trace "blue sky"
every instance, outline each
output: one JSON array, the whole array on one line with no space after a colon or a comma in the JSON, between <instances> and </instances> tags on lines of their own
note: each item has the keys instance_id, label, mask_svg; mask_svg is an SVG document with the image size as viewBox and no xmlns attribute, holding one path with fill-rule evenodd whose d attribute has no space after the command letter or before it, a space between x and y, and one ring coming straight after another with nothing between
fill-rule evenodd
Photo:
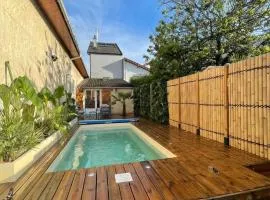
<instances>
[{"instance_id":1,"label":"blue sky","mask_svg":"<svg viewBox=\"0 0 270 200\"><path fill-rule=\"evenodd\" d=\"M143 55L145 54L150 43L149 38L150 34L154 33L156 26L161 18L161 9L159 0L76 0L64 0L64 2L73 30L75 34L87 69L89 68L89 59L87 54L87 50L89 43L98 28L99 32L99 41L104 42L114 42L118 44L124 55L124 56L140 63L144 63Z\"/></svg>"},{"instance_id":2,"label":"blue sky","mask_svg":"<svg viewBox=\"0 0 270 200\"><path fill-rule=\"evenodd\" d=\"M87 50L89 43L98 28L99 32L99 41L104 42L114 42L118 44L124 55L124 56L140 63L144 62L143 56L146 52L149 45L149 35L154 33L156 26L161 18L161 9L159 0L64 0L64 2L72 27L77 39L84 62L89 71L89 59L87 54Z\"/></svg>"}]
</instances>

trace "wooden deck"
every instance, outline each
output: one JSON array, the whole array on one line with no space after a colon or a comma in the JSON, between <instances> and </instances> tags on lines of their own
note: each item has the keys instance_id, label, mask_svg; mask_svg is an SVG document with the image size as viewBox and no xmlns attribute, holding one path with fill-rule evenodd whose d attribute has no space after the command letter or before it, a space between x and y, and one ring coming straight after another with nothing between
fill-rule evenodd
<instances>
[{"instance_id":1,"label":"wooden deck","mask_svg":"<svg viewBox=\"0 0 270 200\"><path fill-rule=\"evenodd\" d=\"M113 199L117 200L126 199L134 199L141 200L148 199L152 200L161 199L240 199L246 199L247 195L252 195L254 199L269 195L270 179L254 172L244 166L257 164L267 162L255 156L233 148L225 148L222 144L211 141L187 132L181 131L175 128L164 127L144 120L135 124L139 128L172 152L178 156L174 158L143 162L86 169L53 173L44 173L61 150L61 146L55 146L47 153L26 173L16 183L4 184L0 185L0 200L4 199L10 188L12 187L14 191L14 199L70 199L74 200L78 199L89 200ZM115 184L114 174L124 172L130 172L133 178L133 182L127 183ZM213 168L217 170L210 170Z\"/></svg>"}]
</instances>

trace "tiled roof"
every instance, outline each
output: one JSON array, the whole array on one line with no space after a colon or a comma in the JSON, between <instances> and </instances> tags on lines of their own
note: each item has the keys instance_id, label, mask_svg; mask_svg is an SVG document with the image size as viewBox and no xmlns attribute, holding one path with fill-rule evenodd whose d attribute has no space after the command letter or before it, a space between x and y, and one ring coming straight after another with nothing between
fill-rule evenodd
<instances>
[{"instance_id":1,"label":"tiled roof","mask_svg":"<svg viewBox=\"0 0 270 200\"><path fill-rule=\"evenodd\" d=\"M91 78L87 78L89 79L84 79L78 86L78 88L84 89L89 88L129 88L133 87L133 85L129 83L122 79L109 79L103 78L105 79Z\"/></svg>"},{"instance_id":2,"label":"tiled roof","mask_svg":"<svg viewBox=\"0 0 270 200\"><path fill-rule=\"evenodd\" d=\"M87 53L90 54L101 54L118 55L122 55L122 53L120 49L116 43L105 43L99 42L97 43L97 47L95 47L93 46L93 42L90 42L90 45L89 45Z\"/></svg>"},{"instance_id":3,"label":"tiled roof","mask_svg":"<svg viewBox=\"0 0 270 200\"><path fill-rule=\"evenodd\" d=\"M138 67L143 69L147 71L149 71L151 70L144 65L142 65L134 61L127 58L124 58L125 61L137 66Z\"/></svg>"}]
</instances>

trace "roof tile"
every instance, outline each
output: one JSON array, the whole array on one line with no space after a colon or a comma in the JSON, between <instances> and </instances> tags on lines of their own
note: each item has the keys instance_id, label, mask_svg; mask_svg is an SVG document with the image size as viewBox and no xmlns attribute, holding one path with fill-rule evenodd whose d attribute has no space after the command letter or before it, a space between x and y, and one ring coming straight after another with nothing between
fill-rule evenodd
<instances>
[{"instance_id":1,"label":"roof tile","mask_svg":"<svg viewBox=\"0 0 270 200\"><path fill-rule=\"evenodd\" d=\"M129 88L134 86L130 83L129 83L122 79L108 79L88 78L89 79L84 79L78 86L78 88L84 89L89 88Z\"/></svg>"},{"instance_id":2,"label":"roof tile","mask_svg":"<svg viewBox=\"0 0 270 200\"><path fill-rule=\"evenodd\" d=\"M97 43L97 47L94 47L93 42L90 42L90 43L87 53L90 54L103 54L118 55L122 55L122 53L120 49L116 43L105 43L99 42Z\"/></svg>"}]
</instances>

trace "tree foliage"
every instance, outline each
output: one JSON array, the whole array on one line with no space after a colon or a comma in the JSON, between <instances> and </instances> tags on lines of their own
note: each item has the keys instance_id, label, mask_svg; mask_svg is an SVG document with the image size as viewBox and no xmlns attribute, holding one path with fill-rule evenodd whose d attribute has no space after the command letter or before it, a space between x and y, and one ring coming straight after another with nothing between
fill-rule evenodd
<instances>
[{"instance_id":1,"label":"tree foliage","mask_svg":"<svg viewBox=\"0 0 270 200\"><path fill-rule=\"evenodd\" d=\"M220 65L247 57L260 54L265 53L270 51L270 8L270 0L171 0L162 0L164 19L159 23L155 33L150 37L151 43L146 58L150 59L151 73L154 79L160 79L167 80L171 78L185 75L211 65Z\"/></svg>"}]
</instances>

